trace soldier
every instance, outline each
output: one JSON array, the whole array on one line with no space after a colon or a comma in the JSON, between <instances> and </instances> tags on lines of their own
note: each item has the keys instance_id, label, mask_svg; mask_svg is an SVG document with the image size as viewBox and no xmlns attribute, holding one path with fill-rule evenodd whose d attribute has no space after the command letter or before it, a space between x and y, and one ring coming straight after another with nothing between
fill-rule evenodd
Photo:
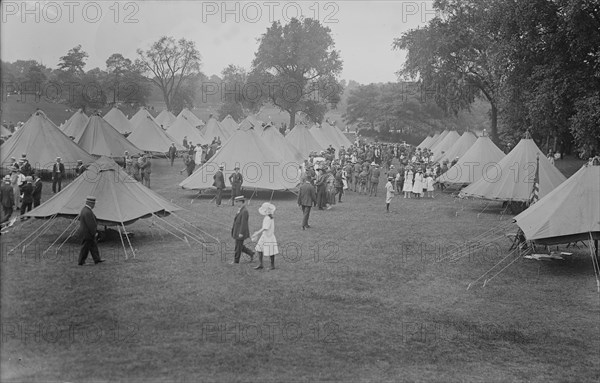
<instances>
[{"instance_id":1,"label":"soldier","mask_svg":"<svg viewBox=\"0 0 600 383\"><path fill-rule=\"evenodd\" d=\"M217 190L216 197L216 204L219 208L221 206L222 196L222 192L225 187L224 177L223 172L224 166L220 165L218 170L213 177L214 181L212 186L215 186Z\"/></svg>"},{"instance_id":2,"label":"soldier","mask_svg":"<svg viewBox=\"0 0 600 383\"><path fill-rule=\"evenodd\" d=\"M53 193L60 192L61 190L62 178L64 177L65 173L65 169L64 165L61 161L61 157L57 157L56 159L56 163L54 163L52 173L52 189Z\"/></svg>"},{"instance_id":3,"label":"soldier","mask_svg":"<svg viewBox=\"0 0 600 383\"><path fill-rule=\"evenodd\" d=\"M241 187L243 183L243 177L241 173L239 172L240 168L237 165L234 169L234 173L233 173L229 176L229 180L231 184L232 188L231 204L233 207L235 197L241 195Z\"/></svg>"}]
</instances>

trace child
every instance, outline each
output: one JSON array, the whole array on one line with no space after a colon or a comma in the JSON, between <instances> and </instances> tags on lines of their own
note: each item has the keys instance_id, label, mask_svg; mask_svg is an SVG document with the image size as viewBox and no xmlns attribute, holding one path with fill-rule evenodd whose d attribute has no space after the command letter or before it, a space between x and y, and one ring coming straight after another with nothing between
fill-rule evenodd
<instances>
[{"instance_id":1,"label":"child","mask_svg":"<svg viewBox=\"0 0 600 383\"><path fill-rule=\"evenodd\" d=\"M404 194L404 198L411 198L411 195L413 187L413 173L411 169L410 168L406 171L405 175L403 189Z\"/></svg>"},{"instance_id":2,"label":"child","mask_svg":"<svg viewBox=\"0 0 600 383\"><path fill-rule=\"evenodd\" d=\"M265 201L258 210L259 213L264 216L262 227L259 231L255 232L251 237L252 241L255 241L259 234L262 234L254 250L258 253L259 259L259 265L254 268L258 270L263 269L263 256L270 257L271 270L275 270L274 262L274 258L278 253L278 247L276 238L274 234L274 221L273 214L276 209L275 206Z\"/></svg>"},{"instance_id":3,"label":"child","mask_svg":"<svg viewBox=\"0 0 600 383\"><path fill-rule=\"evenodd\" d=\"M391 201L395 194L394 186L393 186L392 182L394 179L394 177L388 177L388 181L385 186L386 190L386 212L389 213L389 209Z\"/></svg>"},{"instance_id":4,"label":"child","mask_svg":"<svg viewBox=\"0 0 600 383\"><path fill-rule=\"evenodd\" d=\"M430 173L428 173L426 179L426 185L428 197L432 198L433 200L434 196L433 194L434 190L434 179L432 174Z\"/></svg>"},{"instance_id":5,"label":"child","mask_svg":"<svg viewBox=\"0 0 600 383\"><path fill-rule=\"evenodd\" d=\"M416 196L416 198L420 198L422 197L423 189L423 177L421 171L421 169L417 169L415 176L413 187L413 192Z\"/></svg>"}]
</instances>

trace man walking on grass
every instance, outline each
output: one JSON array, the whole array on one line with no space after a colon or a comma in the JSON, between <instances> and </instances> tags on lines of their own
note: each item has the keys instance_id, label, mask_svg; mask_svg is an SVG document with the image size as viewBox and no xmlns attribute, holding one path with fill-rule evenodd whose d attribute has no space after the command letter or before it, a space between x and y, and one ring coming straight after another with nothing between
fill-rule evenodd
<instances>
[{"instance_id":1,"label":"man walking on grass","mask_svg":"<svg viewBox=\"0 0 600 383\"><path fill-rule=\"evenodd\" d=\"M229 264L239 264L241 253L243 252L250 256L250 261L252 261L254 256L254 251L246 247L244 244L245 239L250 238L248 220L249 222L249 214L245 202L245 196L239 196L234 199L237 205L238 203L239 209L235 217L231 232L232 237L235 241L235 246L234 261Z\"/></svg>"}]
</instances>

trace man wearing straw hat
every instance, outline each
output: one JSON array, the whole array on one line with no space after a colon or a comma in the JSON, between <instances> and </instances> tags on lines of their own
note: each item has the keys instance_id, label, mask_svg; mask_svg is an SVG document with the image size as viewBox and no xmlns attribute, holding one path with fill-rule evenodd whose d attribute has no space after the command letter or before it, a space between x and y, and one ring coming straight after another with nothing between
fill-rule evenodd
<instances>
[{"instance_id":1,"label":"man wearing straw hat","mask_svg":"<svg viewBox=\"0 0 600 383\"><path fill-rule=\"evenodd\" d=\"M252 262L255 253L244 245L244 240L250 237L248 221L249 219L249 214L246 207L244 195L235 198L235 203L240 205L240 207L235 217L231 232L232 237L235 241L235 250L234 261L229 264L239 264L241 253L243 252L250 256Z\"/></svg>"},{"instance_id":2,"label":"man wearing straw hat","mask_svg":"<svg viewBox=\"0 0 600 383\"><path fill-rule=\"evenodd\" d=\"M93 212L93 208L95 207L96 199L94 196L88 196L84 207L82 209L79 216L80 225L79 230L79 234L82 239L82 245L79 256L78 263L80 266L84 265L89 252L91 254L95 264L103 262L105 261L100 258L99 250L97 244L97 223L95 214Z\"/></svg>"}]
</instances>

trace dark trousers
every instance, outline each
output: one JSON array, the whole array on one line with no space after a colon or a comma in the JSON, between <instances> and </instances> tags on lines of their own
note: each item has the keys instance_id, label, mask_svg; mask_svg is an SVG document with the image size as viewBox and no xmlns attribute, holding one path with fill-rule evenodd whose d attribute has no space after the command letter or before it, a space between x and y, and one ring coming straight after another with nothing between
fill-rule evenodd
<instances>
[{"instance_id":1,"label":"dark trousers","mask_svg":"<svg viewBox=\"0 0 600 383\"><path fill-rule=\"evenodd\" d=\"M175 158L174 156L172 157L170 157L170 162L172 168L174 163Z\"/></svg>"},{"instance_id":2,"label":"dark trousers","mask_svg":"<svg viewBox=\"0 0 600 383\"><path fill-rule=\"evenodd\" d=\"M40 199L34 199L33 204L33 206L34 208L40 205L41 201Z\"/></svg>"},{"instance_id":3,"label":"dark trousers","mask_svg":"<svg viewBox=\"0 0 600 383\"><path fill-rule=\"evenodd\" d=\"M222 199L222 188L217 188L216 197L216 205L221 205Z\"/></svg>"},{"instance_id":4,"label":"dark trousers","mask_svg":"<svg viewBox=\"0 0 600 383\"><path fill-rule=\"evenodd\" d=\"M232 203L232 207L234 204L234 198L241 195L241 185L232 185L232 193L231 197Z\"/></svg>"},{"instance_id":5,"label":"dark trousers","mask_svg":"<svg viewBox=\"0 0 600 383\"><path fill-rule=\"evenodd\" d=\"M250 249L244 245L244 239L241 239L237 240L236 238L235 243L234 263L239 263L241 255L242 252L247 254L251 256L254 256L254 252Z\"/></svg>"},{"instance_id":6,"label":"dark trousers","mask_svg":"<svg viewBox=\"0 0 600 383\"><path fill-rule=\"evenodd\" d=\"M306 227L310 226L308 224L311 208L311 206L302 206L303 216L303 217L302 227Z\"/></svg>"},{"instance_id":7,"label":"dark trousers","mask_svg":"<svg viewBox=\"0 0 600 383\"><path fill-rule=\"evenodd\" d=\"M82 240L82 245L79 256L78 263L79 265L83 265L87 259L88 253L91 253L93 259L96 264L101 260L96 240L92 239Z\"/></svg>"},{"instance_id":8,"label":"dark trousers","mask_svg":"<svg viewBox=\"0 0 600 383\"><path fill-rule=\"evenodd\" d=\"M22 200L20 212L22 216L25 212L28 212L32 210L32 201L25 202L23 201Z\"/></svg>"},{"instance_id":9,"label":"dark trousers","mask_svg":"<svg viewBox=\"0 0 600 383\"><path fill-rule=\"evenodd\" d=\"M4 219L7 220L9 219L13 212L13 207L11 206L9 207L3 206Z\"/></svg>"},{"instance_id":10,"label":"dark trousers","mask_svg":"<svg viewBox=\"0 0 600 383\"><path fill-rule=\"evenodd\" d=\"M59 176L55 177L54 178L52 184L52 189L53 193L59 192L61 191L62 177L57 177Z\"/></svg>"}]
</instances>

